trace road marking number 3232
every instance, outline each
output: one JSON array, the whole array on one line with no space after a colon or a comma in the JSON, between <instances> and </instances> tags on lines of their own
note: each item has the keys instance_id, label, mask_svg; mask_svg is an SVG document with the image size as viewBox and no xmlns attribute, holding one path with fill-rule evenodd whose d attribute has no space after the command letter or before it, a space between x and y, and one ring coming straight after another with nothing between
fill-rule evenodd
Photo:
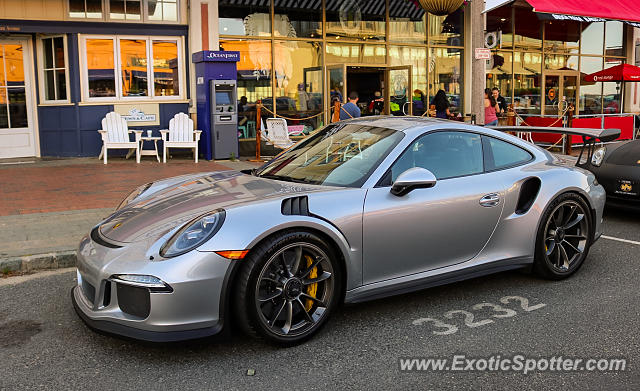
<instances>
[{"instance_id":1,"label":"road marking number 3232","mask_svg":"<svg viewBox=\"0 0 640 391\"><path fill-rule=\"evenodd\" d=\"M489 308L492 312L489 319L476 320L475 315L471 312L463 310L452 310L445 313L444 317L451 320L459 318L463 319L465 326L472 328L480 327L494 322L493 318L497 319L514 317L519 313L512 309L506 308L500 305L486 302L473 305L471 309L475 311L482 311ZM429 324L433 327L432 333L435 335L447 335L456 333L459 330L458 326L444 322L439 319L428 317L413 320L412 324L417 326ZM499 301L503 304L508 305L514 302L518 302L522 311L529 312L545 307L547 305L543 303L533 305L529 305L529 299L519 296L504 296Z\"/></svg>"}]
</instances>

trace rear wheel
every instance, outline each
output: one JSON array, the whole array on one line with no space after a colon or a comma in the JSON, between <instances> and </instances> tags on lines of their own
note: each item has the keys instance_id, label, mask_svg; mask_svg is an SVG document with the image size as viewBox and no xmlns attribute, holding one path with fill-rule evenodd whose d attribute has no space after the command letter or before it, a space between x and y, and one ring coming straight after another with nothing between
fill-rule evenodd
<instances>
[{"instance_id":1,"label":"rear wheel","mask_svg":"<svg viewBox=\"0 0 640 391\"><path fill-rule=\"evenodd\" d=\"M341 283L338 264L331 247L315 234L304 232L286 232L255 247L244 261L236 288L236 310L240 323L248 333L279 344L292 344L299 343L309 338L320 329L338 303L340 296Z\"/></svg>"},{"instance_id":2,"label":"rear wheel","mask_svg":"<svg viewBox=\"0 0 640 391\"><path fill-rule=\"evenodd\" d=\"M569 276L579 269L587 255L593 239L591 215L588 206L580 196L570 193L559 195L549 206L543 215L542 223L538 229L534 269L537 274L550 279L561 279Z\"/></svg>"}]
</instances>

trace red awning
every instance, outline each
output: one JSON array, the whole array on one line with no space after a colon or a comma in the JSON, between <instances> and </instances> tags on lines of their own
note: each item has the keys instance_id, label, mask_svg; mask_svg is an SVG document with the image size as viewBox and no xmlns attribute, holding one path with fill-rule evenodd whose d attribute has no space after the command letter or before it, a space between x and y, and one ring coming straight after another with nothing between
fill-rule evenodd
<instances>
[{"instance_id":1,"label":"red awning","mask_svg":"<svg viewBox=\"0 0 640 391\"><path fill-rule=\"evenodd\" d=\"M622 64L594 73L584 76L583 80L590 82L608 82L631 81L640 81L640 67L627 64Z\"/></svg>"},{"instance_id":2,"label":"red awning","mask_svg":"<svg viewBox=\"0 0 640 391\"><path fill-rule=\"evenodd\" d=\"M638 4L638 0L564 0L560 1L556 0L526 0L533 8L535 12L567 15L584 16L598 18L640 22L640 8Z\"/></svg>"}]
</instances>

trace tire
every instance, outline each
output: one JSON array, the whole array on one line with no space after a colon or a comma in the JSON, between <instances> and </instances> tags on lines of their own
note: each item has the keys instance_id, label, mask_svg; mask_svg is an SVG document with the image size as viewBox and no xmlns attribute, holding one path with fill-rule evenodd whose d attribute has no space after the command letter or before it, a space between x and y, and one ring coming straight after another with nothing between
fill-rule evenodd
<instances>
[{"instance_id":1,"label":"tire","mask_svg":"<svg viewBox=\"0 0 640 391\"><path fill-rule=\"evenodd\" d=\"M588 254L590 247L593 242L593 223L589 207L579 195L572 193L566 193L559 196L550 203L543 214L536 237L536 248L533 269L536 274L544 278L555 280L567 278L578 270L582 265Z\"/></svg>"},{"instance_id":2,"label":"tire","mask_svg":"<svg viewBox=\"0 0 640 391\"><path fill-rule=\"evenodd\" d=\"M339 303L341 297L342 283L341 269L333 248L320 237L313 233L304 231L285 231L266 240L253 248L243 261L234 289L234 307L238 324L248 334L279 345L294 345L306 341L319 331Z\"/></svg>"}]
</instances>

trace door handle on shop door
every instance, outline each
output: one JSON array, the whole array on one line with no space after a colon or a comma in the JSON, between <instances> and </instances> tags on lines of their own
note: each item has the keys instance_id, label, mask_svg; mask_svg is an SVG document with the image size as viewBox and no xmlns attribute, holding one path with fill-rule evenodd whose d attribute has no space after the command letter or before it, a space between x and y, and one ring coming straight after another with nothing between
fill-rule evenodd
<instances>
[{"instance_id":1,"label":"door handle on shop door","mask_svg":"<svg viewBox=\"0 0 640 391\"><path fill-rule=\"evenodd\" d=\"M498 194L496 193L492 193L484 196L480 199L479 204L485 207L491 207L496 206L499 204L500 198Z\"/></svg>"}]
</instances>

